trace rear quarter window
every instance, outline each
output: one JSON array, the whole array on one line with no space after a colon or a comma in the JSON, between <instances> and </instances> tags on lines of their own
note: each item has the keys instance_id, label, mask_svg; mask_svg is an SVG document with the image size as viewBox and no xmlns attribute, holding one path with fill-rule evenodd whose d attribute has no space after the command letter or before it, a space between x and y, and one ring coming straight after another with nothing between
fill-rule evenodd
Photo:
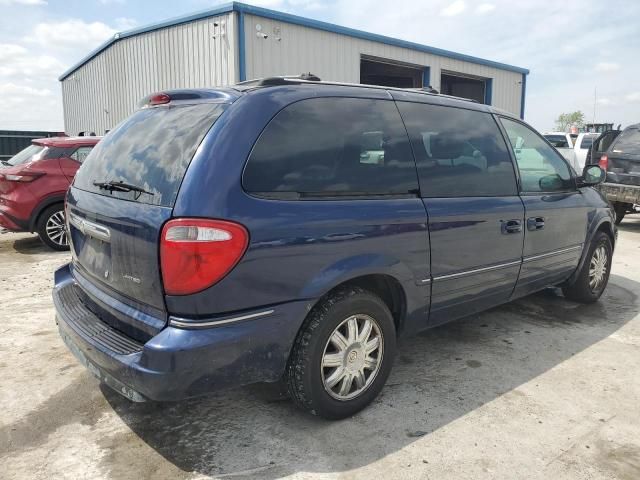
<instances>
[{"instance_id":1,"label":"rear quarter window","mask_svg":"<svg viewBox=\"0 0 640 480\"><path fill-rule=\"evenodd\" d=\"M640 154L640 128L634 127L629 127L622 132L613 143L610 150L614 153L621 153L637 155Z\"/></svg>"},{"instance_id":2,"label":"rear quarter window","mask_svg":"<svg viewBox=\"0 0 640 480\"><path fill-rule=\"evenodd\" d=\"M224 104L203 103L191 105L172 105L141 109L135 113L104 137L87 156L75 178L74 187L96 193L144 203L166 206L173 206L183 177L194 153L209 129L226 108ZM100 189L94 182L109 182L111 181L122 182L138 186L151 193L123 192Z\"/></svg>"},{"instance_id":3,"label":"rear quarter window","mask_svg":"<svg viewBox=\"0 0 640 480\"><path fill-rule=\"evenodd\" d=\"M271 120L254 146L243 175L243 186L246 191L260 196L289 198L415 194L418 184L415 165L407 136L394 101L348 98L315 98L297 102L285 108Z\"/></svg>"}]
</instances>

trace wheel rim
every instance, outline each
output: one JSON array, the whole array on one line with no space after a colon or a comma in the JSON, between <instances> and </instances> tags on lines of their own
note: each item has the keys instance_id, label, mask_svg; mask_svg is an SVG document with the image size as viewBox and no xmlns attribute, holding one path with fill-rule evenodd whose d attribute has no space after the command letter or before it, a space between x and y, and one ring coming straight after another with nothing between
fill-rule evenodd
<instances>
[{"instance_id":1,"label":"wheel rim","mask_svg":"<svg viewBox=\"0 0 640 480\"><path fill-rule=\"evenodd\" d=\"M68 246L68 242L67 233L64 214L62 210L56 212L48 218L45 228L46 229L46 233L50 241L59 246Z\"/></svg>"},{"instance_id":2,"label":"wheel rim","mask_svg":"<svg viewBox=\"0 0 640 480\"><path fill-rule=\"evenodd\" d=\"M341 401L349 400L358 396L368 389L379 372L382 363L384 342L382 333L377 323L372 317L362 314L357 314L349 317L339 324L329 337L324 349L321 364L321 371L324 388L330 396Z\"/></svg>"},{"instance_id":3,"label":"wheel rim","mask_svg":"<svg viewBox=\"0 0 640 480\"><path fill-rule=\"evenodd\" d=\"M589 285L592 291L597 291L603 284L607 272L608 260L607 249L601 245L595 249L590 262L589 271Z\"/></svg>"}]
</instances>

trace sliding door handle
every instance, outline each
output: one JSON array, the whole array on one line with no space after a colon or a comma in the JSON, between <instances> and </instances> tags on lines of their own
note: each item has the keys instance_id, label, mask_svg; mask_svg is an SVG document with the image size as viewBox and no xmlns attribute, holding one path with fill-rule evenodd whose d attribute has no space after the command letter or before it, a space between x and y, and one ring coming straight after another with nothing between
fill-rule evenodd
<instances>
[{"instance_id":1,"label":"sliding door handle","mask_svg":"<svg viewBox=\"0 0 640 480\"><path fill-rule=\"evenodd\" d=\"M543 229L545 224L545 220L544 217L531 217L527 219L527 229L530 231L542 230Z\"/></svg>"},{"instance_id":2,"label":"sliding door handle","mask_svg":"<svg viewBox=\"0 0 640 480\"><path fill-rule=\"evenodd\" d=\"M515 219L510 220L501 220L501 232L504 234L509 234L518 233L522 231L522 224L521 220Z\"/></svg>"}]
</instances>

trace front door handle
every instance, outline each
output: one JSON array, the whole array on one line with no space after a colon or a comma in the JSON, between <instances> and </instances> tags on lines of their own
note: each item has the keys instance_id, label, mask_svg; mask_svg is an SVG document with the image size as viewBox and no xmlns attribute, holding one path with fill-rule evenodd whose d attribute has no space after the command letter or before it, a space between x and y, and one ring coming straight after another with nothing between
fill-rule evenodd
<instances>
[{"instance_id":1,"label":"front door handle","mask_svg":"<svg viewBox=\"0 0 640 480\"><path fill-rule=\"evenodd\" d=\"M543 229L545 224L545 220L544 217L531 217L527 219L527 229L530 231L542 230Z\"/></svg>"},{"instance_id":2,"label":"front door handle","mask_svg":"<svg viewBox=\"0 0 640 480\"><path fill-rule=\"evenodd\" d=\"M522 224L521 220L515 219L510 220L501 220L501 233L506 234L518 233L522 231Z\"/></svg>"}]
</instances>

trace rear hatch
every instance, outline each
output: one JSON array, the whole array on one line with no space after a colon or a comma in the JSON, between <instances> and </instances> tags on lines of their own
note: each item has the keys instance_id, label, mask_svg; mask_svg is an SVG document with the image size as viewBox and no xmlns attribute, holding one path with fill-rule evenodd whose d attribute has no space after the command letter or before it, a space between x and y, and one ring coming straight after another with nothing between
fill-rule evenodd
<instances>
[{"instance_id":1,"label":"rear hatch","mask_svg":"<svg viewBox=\"0 0 640 480\"><path fill-rule=\"evenodd\" d=\"M83 299L103 320L133 337L144 341L159 331L166 324L166 311L160 274L158 243L163 224L169 219L182 179L197 148L212 125L228 105L220 103L176 103L140 109L106 136L93 150L80 168L67 197L67 214L71 243L73 273L84 295Z\"/></svg>"},{"instance_id":2,"label":"rear hatch","mask_svg":"<svg viewBox=\"0 0 640 480\"><path fill-rule=\"evenodd\" d=\"M607 168L607 182L620 184L640 186L640 125L635 125L627 128L621 133L612 144L607 152L608 161Z\"/></svg>"}]
</instances>

